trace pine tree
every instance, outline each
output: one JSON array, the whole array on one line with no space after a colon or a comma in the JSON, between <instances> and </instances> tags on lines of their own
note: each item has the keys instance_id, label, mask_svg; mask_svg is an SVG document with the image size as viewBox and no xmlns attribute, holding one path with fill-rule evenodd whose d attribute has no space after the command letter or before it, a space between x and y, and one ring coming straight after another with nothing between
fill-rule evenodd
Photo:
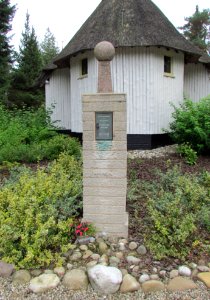
<instances>
[{"instance_id":1,"label":"pine tree","mask_svg":"<svg viewBox=\"0 0 210 300\"><path fill-rule=\"evenodd\" d=\"M15 6L11 6L10 4L10 0L0 0L0 102L6 103L7 101L7 97L10 79L9 72L10 72L11 58L12 48L9 44L10 40L10 37L8 37L8 34L12 28L11 23L15 13Z\"/></svg>"},{"instance_id":2,"label":"pine tree","mask_svg":"<svg viewBox=\"0 0 210 300\"><path fill-rule=\"evenodd\" d=\"M44 39L40 46L41 46L42 59L43 67L44 67L50 63L55 56L59 53L59 49L56 45L56 41L55 37L51 32L49 28L47 28L44 38Z\"/></svg>"},{"instance_id":3,"label":"pine tree","mask_svg":"<svg viewBox=\"0 0 210 300\"><path fill-rule=\"evenodd\" d=\"M38 77L42 68L42 60L41 53L35 32L34 28L30 26L30 16L27 12L24 31L22 34L21 44L19 48L19 52L17 56L17 66L13 73L12 88L10 92L9 98L11 102L17 106L38 106L44 97L39 93L40 91L35 88L35 84Z\"/></svg>"},{"instance_id":4,"label":"pine tree","mask_svg":"<svg viewBox=\"0 0 210 300\"><path fill-rule=\"evenodd\" d=\"M196 10L194 14L190 17L186 17L185 20L187 23L183 26L178 28L183 31L183 35L189 40L201 49L204 50L208 50L210 46L210 9L204 9L203 11L199 11L199 7L197 6L196 5Z\"/></svg>"}]
</instances>

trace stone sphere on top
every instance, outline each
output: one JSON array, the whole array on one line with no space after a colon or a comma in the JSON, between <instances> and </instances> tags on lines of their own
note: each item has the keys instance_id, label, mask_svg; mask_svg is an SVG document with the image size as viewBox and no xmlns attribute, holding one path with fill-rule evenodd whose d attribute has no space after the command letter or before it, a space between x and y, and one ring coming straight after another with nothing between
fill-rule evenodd
<instances>
[{"instance_id":1,"label":"stone sphere on top","mask_svg":"<svg viewBox=\"0 0 210 300\"><path fill-rule=\"evenodd\" d=\"M115 54L115 49L111 42L105 41L103 41L99 43L95 46L94 52L95 56L98 61L111 61L113 58Z\"/></svg>"}]
</instances>

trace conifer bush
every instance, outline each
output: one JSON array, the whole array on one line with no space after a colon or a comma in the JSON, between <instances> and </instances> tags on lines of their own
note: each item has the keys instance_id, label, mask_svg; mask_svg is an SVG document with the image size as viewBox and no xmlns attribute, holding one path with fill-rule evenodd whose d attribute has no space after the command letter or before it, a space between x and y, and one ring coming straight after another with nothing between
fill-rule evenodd
<instances>
[{"instance_id":1,"label":"conifer bush","mask_svg":"<svg viewBox=\"0 0 210 300\"><path fill-rule=\"evenodd\" d=\"M76 217L81 213L82 205L81 197L82 193L82 173L81 162L66 153L62 153L56 161L52 162L50 166L46 168L39 167L36 172L32 171L27 168L22 168L18 176L13 176L13 180L9 179L1 188L0 193L0 255L1 259L7 262L15 264L17 268L34 268L43 267L53 263L58 265L63 263L62 253L70 249L72 237L70 231L70 226L74 217Z\"/></svg>"}]
</instances>

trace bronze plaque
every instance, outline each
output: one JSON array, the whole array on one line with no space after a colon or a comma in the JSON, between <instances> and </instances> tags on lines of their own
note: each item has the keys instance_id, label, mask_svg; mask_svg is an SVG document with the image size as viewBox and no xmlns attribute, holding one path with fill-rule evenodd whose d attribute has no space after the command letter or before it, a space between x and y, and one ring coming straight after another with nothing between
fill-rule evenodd
<instances>
[{"instance_id":1,"label":"bronze plaque","mask_svg":"<svg viewBox=\"0 0 210 300\"><path fill-rule=\"evenodd\" d=\"M95 121L96 119L96 126L95 130L96 134L96 140L113 140L113 113L111 112L96 112Z\"/></svg>"}]
</instances>

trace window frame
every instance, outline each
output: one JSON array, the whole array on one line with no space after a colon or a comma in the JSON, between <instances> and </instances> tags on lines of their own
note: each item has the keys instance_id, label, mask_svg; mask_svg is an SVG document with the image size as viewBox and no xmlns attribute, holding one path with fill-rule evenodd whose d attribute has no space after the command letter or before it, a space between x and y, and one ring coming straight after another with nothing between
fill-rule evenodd
<instances>
[{"instance_id":1,"label":"window frame","mask_svg":"<svg viewBox=\"0 0 210 300\"><path fill-rule=\"evenodd\" d=\"M173 73L173 57L167 54L164 54L163 61L163 66L164 76L169 77L175 78L173 77L175 77ZM168 67L166 64L169 64L169 69L167 71L167 67ZM167 59L168 61L165 60Z\"/></svg>"}]
</instances>

